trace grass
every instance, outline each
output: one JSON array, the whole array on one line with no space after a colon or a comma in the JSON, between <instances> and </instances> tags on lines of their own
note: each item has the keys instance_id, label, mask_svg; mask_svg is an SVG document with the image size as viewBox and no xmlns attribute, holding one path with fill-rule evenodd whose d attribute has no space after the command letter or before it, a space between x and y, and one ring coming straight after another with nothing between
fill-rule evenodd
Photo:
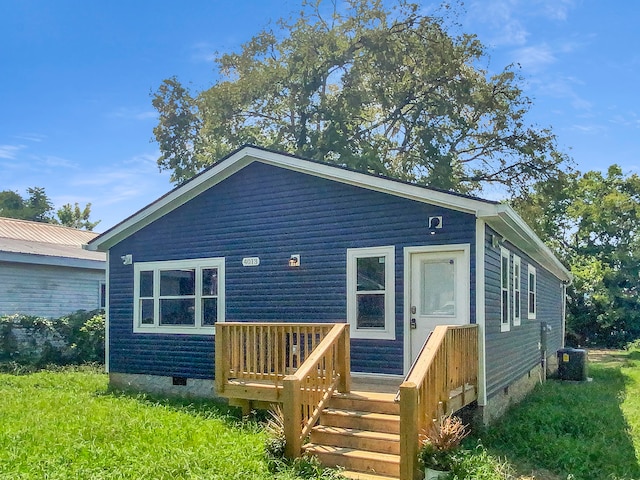
<instances>
[{"instance_id":1,"label":"grass","mask_svg":"<svg viewBox=\"0 0 640 480\"><path fill-rule=\"evenodd\" d=\"M26 375L0 374L0 479L137 479L141 478L164 479L282 479L295 478L295 471L285 469L276 475L270 472L264 457L265 434L255 422L240 422L229 415L225 408L210 402L193 403L177 401L156 401L144 396L131 396L108 392L106 375L80 369L73 371L43 371Z\"/></svg>"},{"instance_id":2,"label":"grass","mask_svg":"<svg viewBox=\"0 0 640 480\"><path fill-rule=\"evenodd\" d=\"M589 375L593 380L585 383L565 382L551 380L540 386L521 404L513 408L498 422L481 435L483 443L490 453L507 459L522 474L528 473L537 479L566 479L581 480L604 479L640 479L640 467L638 460L640 453L640 350L634 349L629 351L610 353L596 353L589 355L595 360L590 363Z\"/></svg>"},{"instance_id":3,"label":"grass","mask_svg":"<svg viewBox=\"0 0 640 480\"><path fill-rule=\"evenodd\" d=\"M224 407L214 403L154 399L143 395L134 396L108 391L106 376L93 370L81 369L36 372L22 375L0 374L0 479L139 479L254 479L335 478L311 464L284 467L273 474L264 454L266 433L256 422L239 422ZM594 380L586 383L550 381L538 386L524 402L510 410L504 418L469 441L462 470L470 473L457 475L456 479L471 478L478 480L510 479L561 480L640 480L640 348L629 351L591 355L599 361L591 362L589 374ZM484 447L473 448L479 440Z\"/></svg>"}]
</instances>

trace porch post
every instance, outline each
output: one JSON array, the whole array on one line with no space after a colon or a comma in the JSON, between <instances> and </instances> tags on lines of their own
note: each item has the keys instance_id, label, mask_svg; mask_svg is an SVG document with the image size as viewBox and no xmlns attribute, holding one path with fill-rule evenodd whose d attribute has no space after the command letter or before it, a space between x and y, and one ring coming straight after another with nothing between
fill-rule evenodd
<instances>
[{"instance_id":1,"label":"porch post","mask_svg":"<svg viewBox=\"0 0 640 480\"><path fill-rule=\"evenodd\" d=\"M420 478L419 474L418 451L419 447L418 442L418 389L416 384L412 382L404 382L400 387L400 478L404 480L414 480Z\"/></svg>"},{"instance_id":2,"label":"porch post","mask_svg":"<svg viewBox=\"0 0 640 480\"><path fill-rule=\"evenodd\" d=\"M230 350L229 346L228 329L222 326L222 324L219 324L215 327L216 331L214 338L215 364L215 370L214 374L216 394L217 396L221 396L224 391L230 366L229 357Z\"/></svg>"},{"instance_id":3,"label":"porch post","mask_svg":"<svg viewBox=\"0 0 640 480\"><path fill-rule=\"evenodd\" d=\"M351 380L350 373L350 325L346 324L337 345L337 370L340 376L338 387L338 390L343 393L349 393L350 391Z\"/></svg>"},{"instance_id":4,"label":"porch post","mask_svg":"<svg viewBox=\"0 0 640 480\"><path fill-rule=\"evenodd\" d=\"M300 415L301 409L301 380L294 375L287 375L283 380L283 406L284 424L286 444L285 447L285 456L288 458L295 458L300 456L302 446L300 438L301 432L301 419Z\"/></svg>"}]
</instances>

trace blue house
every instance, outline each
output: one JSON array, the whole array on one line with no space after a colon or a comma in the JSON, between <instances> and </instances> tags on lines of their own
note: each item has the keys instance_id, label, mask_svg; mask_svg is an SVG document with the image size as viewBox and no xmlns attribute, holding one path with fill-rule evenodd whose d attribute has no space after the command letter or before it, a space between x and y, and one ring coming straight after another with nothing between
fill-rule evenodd
<instances>
[{"instance_id":1,"label":"blue house","mask_svg":"<svg viewBox=\"0 0 640 480\"><path fill-rule=\"evenodd\" d=\"M471 397L486 421L499 415L552 369L556 351L563 347L565 290L571 275L509 205L397 181L247 145L89 242L88 249L107 252L108 327L107 350L109 379L115 385L169 393L181 392L196 395L215 395L214 378L215 361L236 366L235 379L261 359L273 366L280 361L289 374L303 363L294 356L312 352L302 333L284 333L283 353L263 349L268 335L251 347L255 353L228 354L237 332L226 329L233 324L349 325L340 355L347 356L353 382L386 385L408 379L420 355L436 355L422 347L438 326L461 326L473 332L472 348L455 367L456 371L473 369L473 379L450 387L473 391ZM253 384L269 375L253 375ZM343 371L342 387L350 390ZM226 387L216 379L218 390Z\"/></svg>"}]
</instances>

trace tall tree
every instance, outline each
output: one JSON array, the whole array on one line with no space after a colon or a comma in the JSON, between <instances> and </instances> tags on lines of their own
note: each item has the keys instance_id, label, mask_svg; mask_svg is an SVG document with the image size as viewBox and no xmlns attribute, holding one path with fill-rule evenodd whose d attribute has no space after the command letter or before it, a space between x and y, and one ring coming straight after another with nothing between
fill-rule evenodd
<instances>
[{"instance_id":1,"label":"tall tree","mask_svg":"<svg viewBox=\"0 0 640 480\"><path fill-rule=\"evenodd\" d=\"M91 203L87 203L83 210L80 208L78 203L76 202L73 207L69 204L65 204L61 208L57 210L57 216L59 221L62 225L78 229L83 229L91 231L100 223L100 220L92 223L89 219L91 212Z\"/></svg>"},{"instance_id":2,"label":"tall tree","mask_svg":"<svg viewBox=\"0 0 640 480\"><path fill-rule=\"evenodd\" d=\"M25 202L21 195L16 192L8 190L0 191L0 216L11 218L23 218L23 215L27 215L26 210Z\"/></svg>"},{"instance_id":3,"label":"tall tree","mask_svg":"<svg viewBox=\"0 0 640 480\"><path fill-rule=\"evenodd\" d=\"M53 204L45 192L44 188L40 187L32 187L27 188L28 198L25 202L27 211L29 212L29 216L25 219L39 222L52 223L56 223L56 222L52 214L54 208Z\"/></svg>"},{"instance_id":4,"label":"tall tree","mask_svg":"<svg viewBox=\"0 0 640 480\"><path fill-rule=\"evenodd\" d=\"M638 296L640 287L640 178L636 175L624 175L619 166L613 164L605 174L593 171L580 175L567 175L550 184L541 184L514 202L514 206L538 233L558 254L570 268L575 280L568 291L569 297L567 323L570 343L586 345L619 346L640 337L640 300Z\"/></svg>"},{"instance_id":5,"label":"tall tree","mask_svg":"<svg viewBox=\"0 0 640 480\"><path fill-rule=\"evenodd\" d=\"M193 95L175 78L165 80L152 99L160 115L154 134L160 146L159 168L172 170L172 182L182 182L233 149L248 142L370 172L379 173L432 186L464 192L478 191L487 184L496 184L516 192L529 182L553 178L567 158L557 150L554 133L528 125L525 118L532 102L522 93L520 76L510 66L494 76L479 66L486 60L485 49L473 34L450 35L446 16L425 16L418 5L401 0L388 9L381 0L348 0L343 3L304 0L299 18L279 21L275 30L262 30L235 53L222 54L215 60L220 79L210 88Z\"/></svg>"}]
</instances>

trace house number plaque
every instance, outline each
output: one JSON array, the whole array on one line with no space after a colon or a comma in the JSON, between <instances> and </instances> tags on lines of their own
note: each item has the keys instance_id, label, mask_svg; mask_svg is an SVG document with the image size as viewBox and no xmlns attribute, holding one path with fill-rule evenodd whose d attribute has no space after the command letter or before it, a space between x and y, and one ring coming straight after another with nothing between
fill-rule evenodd
<instances>
[{"instance_id":1,"label":"house number plaque","mask_svg":"<svg viewBox=\"0 0 640 480\"><path fill-rule=\"evenodd\" d=\"M259 257L246 257L242 259L242 265L246 267L249 266L257 266L261 263Z\"/></svg>"}]
</instances>

